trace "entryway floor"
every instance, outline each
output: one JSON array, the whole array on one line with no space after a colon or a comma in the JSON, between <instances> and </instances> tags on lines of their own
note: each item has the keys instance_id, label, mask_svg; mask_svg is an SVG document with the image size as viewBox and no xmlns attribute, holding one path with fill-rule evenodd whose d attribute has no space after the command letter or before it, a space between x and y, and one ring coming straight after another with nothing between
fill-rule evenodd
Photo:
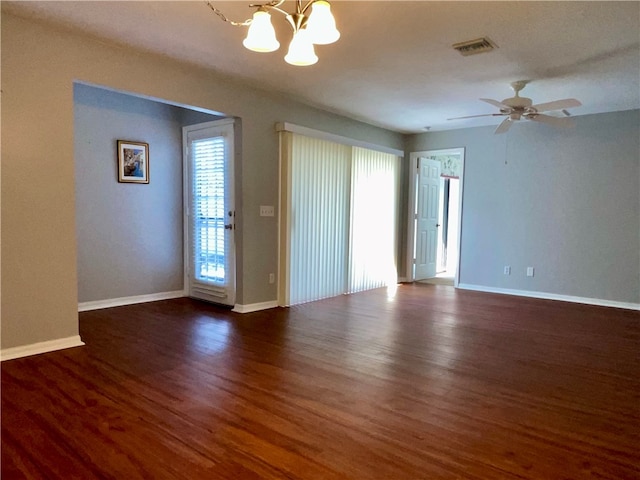
<instances>
[{"instance_id":1,"label":"entryway floor","mask_svg":"<svg viewBox=\"0 0 640 480\"><path fill-rule=\"evenodd\" d=\"M430 284L443 285L454 286L454 282L455 274L451 272L443 272L436 274L436 277L420 280L417 282L422 283Z\"/></svg>"}]
</instances>

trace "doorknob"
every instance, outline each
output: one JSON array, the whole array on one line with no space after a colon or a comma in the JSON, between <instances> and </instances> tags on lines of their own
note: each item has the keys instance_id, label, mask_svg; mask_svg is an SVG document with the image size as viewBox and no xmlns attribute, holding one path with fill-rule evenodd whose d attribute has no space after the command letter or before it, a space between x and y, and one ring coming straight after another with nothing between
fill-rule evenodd
<instances>
[{"instance_id":1,"label":"doorknob","mask_svg":"<svg viewBox=\"0 0 640 480\"><path fill-rule=\"evenodd\" d=\"M436 227L440 227L441 225L440 224L436 224Z\"/></svg>"},{"instance_id":2,"label":"doorknob","mask_svg":"<svg viewBox=\"0 0 640 480\"><path fill-rule=\"evenodd\" d=\"M226 224L225 223L224 228L229 230L233 229L233 225L231 224Z\"/></svg>"}]
</instances>

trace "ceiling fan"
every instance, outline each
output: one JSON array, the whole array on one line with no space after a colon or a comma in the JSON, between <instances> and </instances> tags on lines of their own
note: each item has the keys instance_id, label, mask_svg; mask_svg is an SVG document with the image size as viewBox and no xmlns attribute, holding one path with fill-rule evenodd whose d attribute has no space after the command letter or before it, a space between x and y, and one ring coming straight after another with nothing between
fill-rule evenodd
<instances>
[{"instance_id":1,"label":"ceiling fan","mask_svg":"<svg viewBox=\"0 0 640 480\"><path fill-rule=\"evenodd\" d=\"M498 134L506 132L511 126L513 122L521 120L522 118L548 124L557 127L565 127L572 126L573 122L566 117L571 114L564 109L581 106L581 102L573 98L559 100L533 105L531 98L519 97L519 92L527 85L528 81L521 80L513 82L510 85L516 96L500 101L482 98L480 100L500 108L500 113L485 114L451 118L447 120L454 120L490 116L507 116L497 128L494 133ZM543 114L542 112L556 111L561 109L565 117L557 117Z\"/></svg>"}]
</instances>

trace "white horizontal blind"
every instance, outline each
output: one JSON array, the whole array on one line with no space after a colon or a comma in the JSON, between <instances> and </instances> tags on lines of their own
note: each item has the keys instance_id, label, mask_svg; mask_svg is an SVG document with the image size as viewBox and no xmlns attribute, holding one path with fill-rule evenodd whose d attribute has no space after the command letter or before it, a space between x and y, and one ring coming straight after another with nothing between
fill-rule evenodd
<instances>
[{"instance_id":1,"label":"white horizontal blind","mask_svg":"<svg viewBox=\"0 0 640 480\"><path fill-rule=\"evenodd\" d=\"M351 147L295 134L292 138L292 150L290 162L291 188L290 201L290 239L289 304L296 304L338 295L346 292L347 257L349 218L349 167Z\"/></svg>"},{"instance_id":2,"label":"white horizontal blind","mask_svg":"<svg viewBox=\"0 0 640 480\"><path fill-rule=\"evenodd\" d=\"M400 162L397 156L354 146L352 161L351 192L351 228L349 293L371 289L397 283L396 243L399 178Z\"/></svg>"},{"instance_id":3,"label":"white horizontal blind","mask_svg":"<svg viewBox=\"0 0 640 480\"><path fill-rule=\"evenodd\" d=\"M226 197L225 180L227 164L226 157L227 143L224 136L194 140L191 144L193 159L192 167L191 246L193 267L192 272L194 281L211 285L226 286L228 273L230 272L230 258L225 224L231 224L233 219L229 216L226 207L230 202Z\"/></svg>"}]
</instances>

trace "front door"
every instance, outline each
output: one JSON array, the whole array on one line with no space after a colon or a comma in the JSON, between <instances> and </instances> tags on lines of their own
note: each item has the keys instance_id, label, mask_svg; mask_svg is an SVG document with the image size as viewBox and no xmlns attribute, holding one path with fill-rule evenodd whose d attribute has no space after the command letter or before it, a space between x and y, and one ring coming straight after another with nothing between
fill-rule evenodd
<instances>
[{"instance_id":1,"label":"front door","mask_svg":"<svg viewBox=\"0 0 640 480\"><path fill-rule=\"evenodd\" d=\"M185 280L188 296L226 305L234 306L235 301L235 252L234 243L235 217L233 187L233 167L234 125L233 120L226 119L182 128L185 148L185 223Z\"/></svg>"},{"instance_id":2,"label":"front door","mask_svg":"<svg viewBox=\"0 0 640 480\"><path fill-rule=\"evenodd\" d=\"M418 173L416 203L417 201L416 216L415 257L415 266L414 279L418 280L435 277L437 265L438 232L440 226L438 222L439 211L441 163L436 160L419 157L418 162Z\"/></svg>"}]
</instances>

